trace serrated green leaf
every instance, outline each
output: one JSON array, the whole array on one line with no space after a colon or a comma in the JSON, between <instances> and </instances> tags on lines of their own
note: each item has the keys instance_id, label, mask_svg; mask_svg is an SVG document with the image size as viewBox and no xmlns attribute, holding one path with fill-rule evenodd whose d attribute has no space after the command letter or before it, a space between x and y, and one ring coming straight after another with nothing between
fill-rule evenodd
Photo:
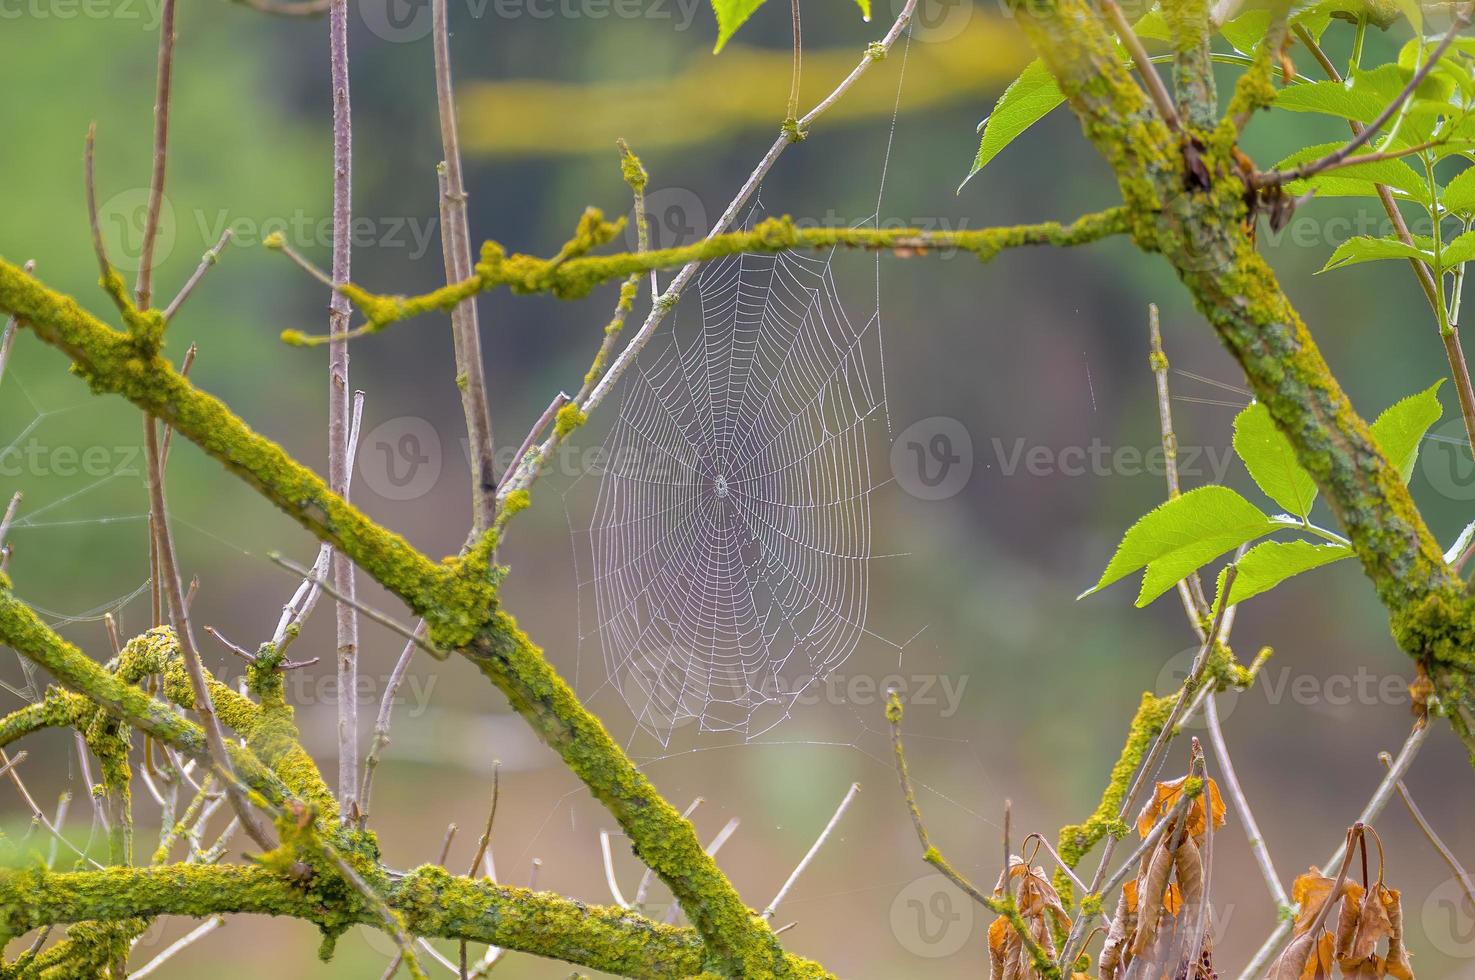
<instances>
[{"instance_id":1,"label":"serrated green leaf","mask_svg":"<svg viewBox=\"0 0 1475 980\"><path fill-rule=\"evenodd\" d=\"M1463 233L1445 245L1440 254L1442 264L1447 268L1452 267L1475 258L1475 231Z\"/></svg>"},{"instance_id":2,"label":"serrated green leaf","mask_svg":"<svg viewBox=\"0 0 1475 980\"><path fill-rule=\"evenodd\" d=\"M1339 245L1318 274L1338 268L1370 261L1401 258L1415 258L1433 262L1432 253L1424 251L1415 246L1405 244L1396 238L1374 238L1366 236L1353 236Z\"/></svg>"},{"instance_id":3,"label":"serrated green leaf","mask_svg":"<svg viewBox=\"0 0 1475 980\"><path fill-rule=\"evenodd\" d=\"M980 147L972 167L963 184L986 165L1015 139L1065 100L1054 77L1039 59L1029 64L1002 94L991 113L983 122Z\"/></svg>"},{"instance_id":4,"label":"serrated green leaf","mask_svg":"<svg viewBox=\"0 0 1475 980\"><path fill-rule=\"evenodd\" d=\"M1237 570L1228 598L1229 604L1237 604L1273 588L1290 577L1353 556L1351 548L1338 544L1316 544L1303 540L1287 541L1266 541L1250 549L1235 564ZM1224 600L1224 585L1228 570L1228 566L1219 574L1214 608L1216 612Z\"/></svg>"},{"instance_id":5,"label":"serrated green leaf","mask_svg":"<svg viewBox=\"0 0 1475 980\"><path fill-rule=\"evenodd\" d=\"M1468 213L1475 210L1475 166L1462 171L1449 182L1441 197L1441 202L1446 209L1457 212Z\"/></svg>"},{"instance_id":6,"label":"serrated green leaf","mask_svg":"<svg viewBox=\"0 0 1475 980\"><path fill-rule=\"evenodd\" d=\"M1201 566L1232 549L1281 527L1232 489L1213 485L1197 488L1161 505L1137 521L1126 533L1098 582L1078 598L1089 596L1131 573L1146 568L1136 605L1145 606Z\"/></svg>"},{"instance_id":7,"label":"serrated green leaf","mask_svg":"<svg viewBox=\"0 0 1475 980\"><path fill-rule=\"evenodd\" d=\"M1429 196L1427 180L1401 159L1388 159L1339 168L1295 184L1319 188L1319 192L1324 193L1323 184L1351 178L1384 184L1412 200L1427 203ZM1306 147L1288 156L1276 165L1276 169L1284 171L1321 158L1340 148L1344 143L1334 142Z\"/></svg>"},{"instance_id":8,"label":"serrated green leaf","mask_svg":"<svg viewBox=\"0 0 1475 980\"><path fill-rule=\"evenodd\" d=\"M717 20L719 31L717 41L714 48L714 54L720 52L727 42L755 11L763 4L764 0L710 0Z\"/></svg>"},{"instance_id":9,"label":"serrated green leaf","mask_svg":"<svg viewBox=\"0 0 1475 980\"><path fill-rule=\"evenodd\" d=\"M1267 408L1261 402L1253 402L1236 417L1234 425L1233 447L1260 489L1286 511L1303 518L1308 517L1318 489L1313 479L1298 463L1291 442L1276 428Z\"/></svg>"},{"instance_id":10,"label":"serrated green leaf","mask_svg":"<svg viewBox=\"0 0 1475 980\"><path fill-rule=\"evenodd\" d=\"M1403 88L1406 77L1397 64L1390 63L1371 70L1355 72L1350 83L1330 81L1289 85L1279 91L1275 103L1277 107L1295 111L1322 113L1366 123L1372 122Z\"/></svg>"},{"instance_id":11,"label":"serrated green leaf","mask_svg":"<svg viewBox=\"0 0 1475 980\"><path fill-rule=\"evenodd\" d=\"M1437 392L1444 379L1440 379L1428 389L1402 399L1383 411L1371 425L1372 435L1389 460L1398 467L1406 484L1411 478L1421 442L1428 429L1443 415Z\"/></svg>"}]
</instances>

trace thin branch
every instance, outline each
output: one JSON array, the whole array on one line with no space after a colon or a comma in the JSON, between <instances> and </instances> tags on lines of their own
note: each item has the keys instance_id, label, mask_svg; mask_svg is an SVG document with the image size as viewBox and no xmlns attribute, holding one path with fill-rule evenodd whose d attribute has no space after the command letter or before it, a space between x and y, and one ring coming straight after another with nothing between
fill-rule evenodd
<instances>
[{"instance_id":1,"label":"thin branch","mask_svg":"<svg viewBox=\"0 0 1475 980\"><path fill-rule=\"evenodd\" d=\"M321 545L312 569L313 578L304 580L284 607L271 640L272 645L280 651L285 649L300 632L316 607L322 592L319 582L328 576L332 550L330 545ZM353 399L349 451L349 487L358 449L365 398L364 391L356 391Z\"/></svg>"},{"instance_id":2,"label":"thin branch","mask_svg":"<svg viewBox=\"0 0 1475 980\"><path fill-rule=\"evenodd\" d=\"M1174 429L1168 380L1169 363L1162 342L1159 308L1154 304L1149 304L1150 364L1155 380L1162 445L1164 451L1165 473L1170 500L1182 494L1177 463L1177 437ZM1177 583L1177 589L1189 620L1198 635L1200 642L1204 640L1202 621L1208 618L1210 610L1199 573L1195 570L1185 579Z\"/></svg>"},{"instance_id":3,"label":"thin branch","mask_svg":"<svg viewBox=\"0 0 1475 980\"><path fill-rule=\"evenodd\" d=\"M7 317L3 332L0 332L0 380L3 380L19 326L19 317L12 315ZM24 272L29 275L33 273L35 266L35 260L27 260L22 267Z\"/></svg>"},{"instance_id":4,"label":"thin branch","mask_svg":"<svg viewBox=\"0 0 1475 980\"><path fill-rule=\"evenodd\" d=\"M108 257L100 223L95 182L95 159L96 123L90 123L84 144L84 187L91 239L95 255L100 268L100 283L125 319L133 313L132 303L127 294Z\"/></svg>"},{"instance_id":5,"label":"thin branch","mask_svg":"<svg viewBox=\"0 0 1475 980\"><path fill-rule=\"evenodd\" d=\"M652 309L639 329L585 398L577 404L586 416L600 404L639 355L695 274L701 263L692 261L683 265L664 292L652 298ZM918 0L908 0L884 37L867 50L851 73L795 124L797 130L804 131L843 96L876 61L884 57L910 23ZM787 134L780 134L709 231L706 240L713 240L728 229L781 155L793 142ZM507 491L526 487L527 472L521 457L517 463L512 478L503 480L497 496L504 499ZM551 446L545 443L544 450L551 450Z\"/></svg>"},{"instance_id":6,"label":"thin branch","mask_svg":"<svg viewBox=\"0 0 1475 980\"><path fill-rule=\"evenodd\" d=\"M1413 95L1455 41L1460 30L1469 25L1471 18L1471 6L1465 5L1456 9L1449 29L1434 50L1400 91L1366 127L1340 148L1321 158L1286 172L1274 171L1256 174L1253 183L1259 187L1266 187L1309 176L1345 163L1354 152L1369 142L1382 126L1386 124Z\"/></svg>"},{"instance_id":7,"label":"thin branch","mask_svg":"<svg viewBox=\"0 0 1475 980\"><path fill-rule=\"evenodd\" d=\"M151 304L154 255L162 207L167 166L169 121L171 99L176 0L163 0L157 68L154 121L153 163L136 286L136 302L139 310L148 310Z\"/></svg>"},{"instance_id":8,"label":"thin branch","mask_svg":"<svg viewBox=\"0 0 1475 980\"><path fill-rule=\"evenodd\" d=\"M207 274L216 264L222 252L232 239L234 232L229 226L223 232L216 244L204 253L200 263L164 311L163 315L166 323L171 321Z\"/></svg>"},{"instance_id":9,"label":"thin branch","mask_svg":"<svg viewBox=\"0 0 1475 980\"><path fill-rule=\"evenodd\" d=\"M337 601L350 604L354 610L419 647L438 659L445 659L444 653L436 648L427 640L420 637L387 615L368 605L347 597L324 579L316 578L311 570L303 567L279 554L273 552L268 554L268 558L276 564L294 574L311 580L330 597Z\"/></svg>"},{"instance_id":10,"label":"thin branch","mask_svg":"<svg viewBox=\"0 0 1475 980\"><path fill-rule=\"evenodd\" d=\"M19 506L23 499L23 493L17 490L12 497L4 512L0 517L0 549L3 549L7 535L14 522Z\"/></svg>"},{"instance_id":11,"label":"thin branch","mask_svg":"<svg viewBox=\"0 0 1475 980\"><path fill-rule=\"evenodd\" d=\"M493 760L493 786L491 802L487 819L483 833L480 838L470 868L467 873L467 877L475 877L477 872L488 852L490 845L498 807L500 792L500 772L501 764L500 760Z\"/></svg>"},{"instance_id":12,"label":"thin branch","mask_svg":"<svg viewBox=\"0 0 1475 980\"><path fill-rule=\"evenodd\" d=\"M209 919L167 947L142 967L128 974L130 980L136 980L151 975L177 954L225 925L227 920L222 916L216 916Z\"/></svg>"},{"instance_id":13,"label":"thin branch","mask_svg":"<svg viewBox=\"0 0 1475 980\"><path fill-rule=\"evenodd\" d=\"M932 844L921 813L909 774L900 729L903 707L895 690L889 692L886 713L891 726L891 735L899 784L923 853L923 859L982 907L1009 919L1039 972L1051 980L1061 977L1061 969L1038 944L1012 901L996 899L986 895L954 868ZM1062 956L1061 963L1072 962Z\"/></svg>"},{"instance_id":14,"label":"thin branch","mask_svg":"<svg viewBox=\"0 0 1475 980\"><path fill-rule=\"evenodd\" d=\"M1202 699L1210 695L1213 685L1201 685L1212 651L1232 622L1233 606L1226 602L1237 575L1237 566L1231 563L1226 572L1223 593L1226 600L1218 609L1178 697L1162 727L1143 760L1118 810L1117 820L1125 820L1135 807L1138 796L1145 785L1154 777L1163 756L1178 727L1195 712ZM1107 835L1101 860L1087 894L1099 894L1118 840L1115 836ZM1073 962L1088 916L1078 915L1062 950L1061 962Z\"/></svg>"},{"instance_id":15,"label":"thin branch","mask_svg":"<svg viewBox=\"0 0 1475 980\"><path fill-rule=\"evenodd\" d=\"M473 272L466 190L464 185L449 48L447 0L432 0L432 31L438 113L443 155L440 192L441 235L447 286L471 277ZM470 446L473 503L472 534L479 534L489 528L495 515L497 479L494 470L494 444L476 300L469 296L451 309L457 377Z\"/></svg>"},{"instance_id":16,"label":"thin branch","mask_svg":"<svg viewBox=\"0 0 1475 980\"><path fill-rule=\"evenodd\" d=\"M146 417L146 447L148 458L151 508L158 517L154 530L160 570L179 647L191 685L195 709L204 730L210 758L221 778L227 796L248 835L265 851L274 846L269 834L242 793L227 750L220 722L213 708L207 681L195 642L176 562L168 513L156 425L151 417Z\"/></svg>"},{"instance_id":17,"label":"thin branch","mask_svg":"<svg viewBox=\"0 0 1475 980\"><path fill-rule=\"evenodd\" d=\"M619 887L613 864L610 842L610 835L608 831L601 829L600 834L600 844L607 885L614 901L619 907L627 909L631 908L630 904L624 897Z\"/></svg>"},{"instance_id":18,"label":"thin branch","mask_svg":"<svg viewBox=\"0 0 1475 980\"><path fill-rule=\"evenodd\" d=\"M803 872L813 860L825 843L854 799L860 788L859 783L852 783L849 789L829 821L804 857L794 869L777 893L762 912L762 916L766 921L772 918L778 906L787 895Z\"/></svg>"},{"instance_id":19,"label":"thin branch","mask_svg":"<svg viewBox=\"0 0 1475 980\"><path fill-rule=\"evenodd\" d=\"M367 825L373 780L381 759L383 751L390 743L389 731L391 726L394 701L406 675L415 651L423 643L426 632L426 622L421 620L403 649L390 674L381 700L370 745L365 758L363 779L361 785L359 824L361 830Z\"/></svg>"},{"instance_id":20,"label":"thin branch","mask_svg":"<svg viewBox=\"0 0 1475 980\"><path fill-rule=\"evenodd\" d=\"M1399 779L1396 783L1396 788L1410 814L1432 845L1452 871L1471 904L1475 907L1475 885L1458 859L1434 829L1416 803L1403 781ZM1391 768L1393 761L1388 752L1381 752L1378 757L1385 766Z\"/></svg>"},{"instance_id":21,"label":"thin branch","mask_svg":"<svg viewBox=\"0 0 1475 980\"><path fill-rule=\"evenodd\" d=\"M1249 845L1272 897L1280 910L1291 907L1292 903L1282 884L1269 853L1267 844L1238 778L1225 740L1214 697L1210 695L1205 704L1205 714L1210 742L1218 759L1226 790L1244 828Z\"/></svg>"},{"instance_id":22,"label":"thin branch","mask_svg":"<svg viewBox=\"0 0 1475 980\"><path fill-rule=\"evenodd\" d=\"M1391 765L1388 772L1363 809L1357 821L1358 825L1373 825L1396 791L1396 786L1413 762L1428 734L1429 726L1425 721L1416 724ZM1291 920L1282 918L1239 976L1239 980L1260 980L1266 967L1271 961L1294 924ZM1347 853L1345 841L1322 866L1322 874L1329 875Z\"/></svg>"},{"instance_id":23,"label":"thin branch","mask_svg":"<svg viewBox=\"0 0 1475 980\"><path fill-rule=\"evenodd\" d=\"M1164 122L1170 130L1177 132L1181 130L1181 124L1171 95L1123 11L1115 0L1101 0L1101 6L1121 42L1131 56L1138 69L1146 89Z\"/></svg>"},{"instance_id":24,"label":"thin branch","mask_svg":"<svg viewBox=\"0 0 1475 980\"><path fill-rule=\"evenodd\" d=\"M63 820L70 794L64 796L55 821L50 820L36 803L16 769L17 765L27 757L27 751L18 752L13 758L0 748L0 773L8 777L16 788L32 817L33 822L45 828L53 840L53 851L47 862L50 866L56 861L55 843L63 845L81 860L97 869L102 869L102 865L77 848L60 830L59 826Z\"/></svg>"},{"instance_id":25,"label":"thin branch","mask_svg":"<svg viewBox=\"0 0 1475 980\"><path fill-rule=\"evenodd\" d=\"M1128 856L1118 870L1108 877L1102 885L1100 895L1108 894L1133 874L1140 870L1142 857L1151 850L1162 836L1182 816L1194 798L1182 792L1173 808L1157 821L1135 850Z\"/></svg>"},{"instance_id":26,"label":"thin branch","mask_svg":"<svg viewBox=\"0 0 1475 980\"><path fill-rule=\"evenodd\" d=\"M339 597L336 606L336 638L338 697L338 795L343 821L357 822L359 790L358 699L357 693L359 635L357 618L355 565L347 555L335 550L330 560L331 578ZM349 19L348 0L332 0L329 10L330 71L333 127L332 281L337 287L351 280L352 135L348 38ZM348 328L351 307L342 293L335 288L330 303L328 464L330 489L344 501L350 500L350 406Z\"/></svg>"}]
</instances>

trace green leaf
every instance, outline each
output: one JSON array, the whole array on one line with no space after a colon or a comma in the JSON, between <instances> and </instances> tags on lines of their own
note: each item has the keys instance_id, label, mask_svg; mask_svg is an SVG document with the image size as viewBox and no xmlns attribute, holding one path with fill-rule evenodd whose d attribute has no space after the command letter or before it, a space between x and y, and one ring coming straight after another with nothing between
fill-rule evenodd
<instances>
[{"instance_id":1,"label":"green leaf","mask_svg":"<svg viewBox=\"0 0 1475 980\"><path fill-rule=\"evenodd\" d=\"M762 4L765 0L710 0L720 29L713 54L720 52L727 42L746 21Z\"/></svg>"},{"instance_id":2,"label":"green leaf","mask_svg":"<svg viewBox=\"0 0 1475 980\"><path fill-rule=\"evenodd\" d=\"M1029 64L1001 95L992 112L981 125L982 133L980 147L972 167L963 184L986 165L1016 138L1065 100L1054 77L1039 59Z\"/></svg>"},{"instance_id":3,"label":"green leaf","mask_svg":"<svg viewBox=\"0 0 1475 980\"><path fill-rule=\"evenodd\" d=\"M1146 568L1136 606L1145 606L1199 567L1230 550L1282 527L1230 488L1212 485L1193 490L1165 503L1141 518L1127 531L1097 584L1077 598L1089 596L1135 571Z\"/></svg>"},{"instance_id":4,"label":"green leaf","mask_svg":"<svg viewBox=\"0 0 1475 980\"><path fill-rule=\"evenodd\" d=\"M1475 231L1463 233L1445 245L1440 254L1441 261L1446 268L1458 265L1475 257Z\"/></svg>"},{"instance_id":5,"label":"green leaf","mask_svg":"<svg viewBox=\"0 0 1475 980\"><path fill-rule=\"evenodd\" d=\"M1304 540L1284 541L1265 541L1245 553L1236 564L1237 570L1228 598L1229 604L1237 604L1273 588L1290 577L1352 556L1353 552L1348 546L1337 544L1314 544ZM1224 600L1224 585L1228 570L1228 565L1219 575L1214 608L1216 612Z\"/></svg>"},{"instance_id":6,"label":"green leaf","mask_svg":"<svg viewBox=\"0 0 1475 980\"><path fill-rule=\"evenodd\" d=\"M871 0L855 0L862 13L864 22L870 22L872 14Z\"/></svg>"},{"instance_id":7,"label":"green leaf","mask_svg":"<svg viewBox=\"0 0 1475 980\"><path fill-rule=\"evenodd\" d=\"M1405 76L1397 64L1386 64L1374 69L1355 73L1350 86L1343 82L1329 81L1289 85L1279 90L1275 103L1277 107L1295 111L1322 113L1366 123L1372 122L1403 88Z\"/></svg>"},{"instance_id":8,"label":"green leaf","mask_svg":"<svg viewBox=\"0 0 1475 980\"><path fill-rule=\"evenodd\" d=\"M1236 417L1234 424L1233 446L1260 489L1281 507L1296 516L1306 518L1318 492L1313 479L1299 464L1289 440L1276 428L1267 408L1261 402L1253 402Z\"/></svg>"},{"instance_id":9,"label":"green leaf","mask_svg":"<svg viewBox=\"0 0 1475 980\"><path fill-rule=\"evenodd\" d=\"M1448 210L1457 212L1468 213L1475 210L1475 166L1462 171L1451 180L1441 196L1441 203Z\"/></svg>"},{"instance_id":10,"label":"green leaf","mask_svg":"<svg viewBox=\"0 0 1475 980\"><path fill-rule=\"evenodd\" d=\"M1376 238L1365 236L1353 236L1339 245L1318 274L1338 268L1370 261L1400 258L1415 258L1433 262L1432 253L1424 251L1414 246L1406 244L1394 237Z\"/></svg>"},{"instance_id":11,"label":"green leaf","mask_svg":"<svg viewBox=\"0 0 1475 980\"><path fill-rule=\"evenodd\" d=\"M1320 193L1326 193L1323 184L1351 178L1384 184L1412 200L1427 204L1429 197L1427 180L1401 159L1389 159L1339 168L1303 181L1297 181L1291 192L1298 193L1305 187L1316 187ZM1276 169L1284 171L1305 163L1318 160L1341 147L1344 143L1334 142L1305 147L1276 164Z\"/></svg>"},{"instance_id":12,"label":"green leaf","mask_svg":"<svg viewBox=\"0 0 1475 980\"><path fill-rule=\"evenodd\" d=\"M1384 410L1371 425L1372 435L1389 460L1398 467L1405 483L1411 479L1420 444L1426 432L1443 415L1437 392L1444 379L1440 379L1428 389L1405 398Z\"/></svg>"}]
</instances>

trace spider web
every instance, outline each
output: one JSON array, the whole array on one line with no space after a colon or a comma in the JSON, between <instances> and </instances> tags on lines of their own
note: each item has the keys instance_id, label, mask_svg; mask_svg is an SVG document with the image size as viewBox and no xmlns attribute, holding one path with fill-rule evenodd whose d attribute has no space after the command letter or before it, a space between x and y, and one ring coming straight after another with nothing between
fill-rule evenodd
<instances>
[{"instance_id":1,"label":"spider web","mask_svg":"<svg viewBox=\"0 0 1475 980\"><path fill-rule=\"evenodd\" d=\"M872 552L872 429L886 424L885 397L880 372L879 300L859 319L846 310L832 252L822 256L743 253L706 266L696 283L699 322L683 329L680 317L645 349L625 376L619 411L607 440L587 539L590 576L580 590L591 593L594 622L584 637L597 636L607 676L643 729L667 746L674 730L694 723L698 730L758 736L788 716L797 698L844 662L866 636Z\"/></svg>"}]
</instances>

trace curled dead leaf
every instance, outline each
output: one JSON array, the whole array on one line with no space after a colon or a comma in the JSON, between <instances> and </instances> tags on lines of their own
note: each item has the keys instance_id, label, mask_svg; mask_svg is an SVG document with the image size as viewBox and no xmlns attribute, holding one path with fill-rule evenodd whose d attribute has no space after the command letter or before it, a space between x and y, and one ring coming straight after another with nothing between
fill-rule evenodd
<instances>
[{"instance_id":1,"label":"curled dead leaf","mask_svg":"<svg viewBox=\"0 0 1475 980\"><path fill-rule=\"evenodd\" d=\"M1190 788L1189 775L1177 779L1156 783L1153 795L1145 805L1138 818L1137 827L1140 836L1145 838L1159 821L1177 805L1182 796ZM1215 830L1222 827L1226 820L1227 809L1214 779L1208 778L1203 780L1203 790L1192 800L1187 809L1187 826L1189 834L1200 840L1206 831L1205 803L1206 799L1213 816Z\"/></svg>"}]
</instances>

